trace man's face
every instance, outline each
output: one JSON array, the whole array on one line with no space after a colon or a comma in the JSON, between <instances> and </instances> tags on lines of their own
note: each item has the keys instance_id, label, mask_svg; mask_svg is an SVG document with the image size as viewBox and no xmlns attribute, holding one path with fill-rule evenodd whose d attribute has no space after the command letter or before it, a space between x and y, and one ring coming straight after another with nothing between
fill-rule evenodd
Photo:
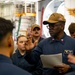
<instances>
[{"instance_id":1,"label":"man's face","mask_svg":"<svg viewBox=\"0 0 75 75\"><path fill-rule=\"evenodd\" d=\"M60 35L62 34L60 34L64 29L64 25L62 25L59 23L50 23L48 26L49 32L51 36L55 38L59 36Z\"/></svg>"},{"instance_id":2,"label":"man's face","mask_svg":"<svg viewBox=\"0 0 75 75\"><path fill-rule=\"evenodd\" d=\"M39 36L40 36L41 32L40 28L36 27L32 30L32 36L36 36L34 37Z\"/></svg>"},{"instance_id":3,"label":"man's face","mask_svg":"<svg viewBox=\"0 0 75 75\"><path fill-rule=\"evenodd\" d=\"M20 37L17 42L17 46L19 50L25 50L25 43L27 40L27 38L25 37Z\"/></svg>"}]
</instances>

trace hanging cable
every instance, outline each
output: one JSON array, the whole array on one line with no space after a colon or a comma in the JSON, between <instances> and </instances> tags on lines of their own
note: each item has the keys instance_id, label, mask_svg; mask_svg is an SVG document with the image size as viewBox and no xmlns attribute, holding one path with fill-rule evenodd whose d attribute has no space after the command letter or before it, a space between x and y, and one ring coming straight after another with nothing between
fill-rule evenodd
<instances>
[{"instance_id":1,"label":"hanging cable","mask_svg":"<svg viewBox=\"0 0 75 75\"><path fill-rule=\"evenodd\" d=\"M20 15L19 20L18 26L17 35L17 37L20 29L21 21L21 16L23 15Z\"/></svg>"}]
</instances>

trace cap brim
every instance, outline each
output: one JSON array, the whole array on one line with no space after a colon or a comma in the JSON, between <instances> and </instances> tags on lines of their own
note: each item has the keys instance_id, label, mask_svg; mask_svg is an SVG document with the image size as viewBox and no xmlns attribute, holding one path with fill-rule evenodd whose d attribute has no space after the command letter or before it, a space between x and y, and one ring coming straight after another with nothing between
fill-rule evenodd
<instances>
[{"instance_id":1,"label":"cap brim","mask_svg":"<svg viewBox=\"0 0 75 75\"><path fill-rule=\"evenodd\" d=\"M44 26L45 25L50 23L47 21L43 21Z\"/></svg>"},{"instance_id":2,"label":"cap brim","mask_svg":"<svg viewBox=\"0 0 75 75\"><path fill-rule=\"evenodd\" d=\"M43 23L44 25L52 23L57 23L59 21L55 21L52 20L48 21L43 21Z\"/></svg>"},{"instance_id":3,"label":"cap brim","mask_svg":"<svg viewBox=\"0 0 75 75\"><path fill-rule=\"evenodd\" d=\"M39 26L35 26L37 27L33 27L36 28L41 28Z\"/></svg>"},{"instance_id":4,"label":"cap brim","mask_svg":"<svg viewBox=\"0 0 75 75\"><path fill-rule=\"evenodd\" d=\"M40 27L38 26L33 27L31 30L33 30L35 28L39 28L40 30Z\"/></svg>"}]
</instances>

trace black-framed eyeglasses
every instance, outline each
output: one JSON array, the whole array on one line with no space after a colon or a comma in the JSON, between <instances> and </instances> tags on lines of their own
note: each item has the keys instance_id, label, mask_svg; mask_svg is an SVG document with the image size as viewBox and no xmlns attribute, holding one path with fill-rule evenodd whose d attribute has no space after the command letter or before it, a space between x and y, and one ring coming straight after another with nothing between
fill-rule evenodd
<instances>
[{"instance_id":1,"label":"black-framed eyeglasses","mask_svg":"<svg viewBox=\"0 0 75 75\"><path fill-rule=\"evenodd\" d=\"M54 24L48 24L47 27L48 29L58 27L56 26L60 26L60 24L56 24L52 23Z\"/></svg>"}]
</instances>

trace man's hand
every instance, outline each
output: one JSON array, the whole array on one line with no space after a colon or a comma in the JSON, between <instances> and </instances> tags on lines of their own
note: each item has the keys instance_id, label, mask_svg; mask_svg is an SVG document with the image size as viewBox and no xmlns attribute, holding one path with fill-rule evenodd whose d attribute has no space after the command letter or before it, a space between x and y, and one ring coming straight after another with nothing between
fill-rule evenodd
<instances>
[{"instance_id":1,"label":"man's hand","mask_svg":"<svg viewBox=\"0 0 75 75\"><path fill-rule=\"evenodd\" d=\"M66 73L71 67L70 66L66 64L61 64L63 65L53 67L59 71L59 73Z\"/></svg>"},{"instance_id":2,"label":"man's hand","mask_svg":"<svg viewBox=\"0 0 75 75\"><path fill-rule=\"evenodd\" d=\"M25 44L25 48L26 50L30 50L34 48L35 44L34 46L34 43L32 43L32 37L29 37Z\"/></svg>"},{"instance_id":3,"label":"man's hand","mask_svg":"<svg viewBox=\"0 0 75 75\"><path fill-rule=\"evenodd\" d=\"M68 57L68 61L74 64L75 64L75 56L71 54L69 54Z\"/></svg>"},{"instance_id":4,"label":"man's hand","mask_svg":"<svg viewBox=\"0 0 75 75\"><path fill-rule=\"evenodd\" d=\"M26 50L30 50L34 48L36 45L37 47L38 41L39 40L35 40L33 44L32 41L32 37L30 36L26 42L25 44L25 48Z\"/></svg>"}]
</instances>

